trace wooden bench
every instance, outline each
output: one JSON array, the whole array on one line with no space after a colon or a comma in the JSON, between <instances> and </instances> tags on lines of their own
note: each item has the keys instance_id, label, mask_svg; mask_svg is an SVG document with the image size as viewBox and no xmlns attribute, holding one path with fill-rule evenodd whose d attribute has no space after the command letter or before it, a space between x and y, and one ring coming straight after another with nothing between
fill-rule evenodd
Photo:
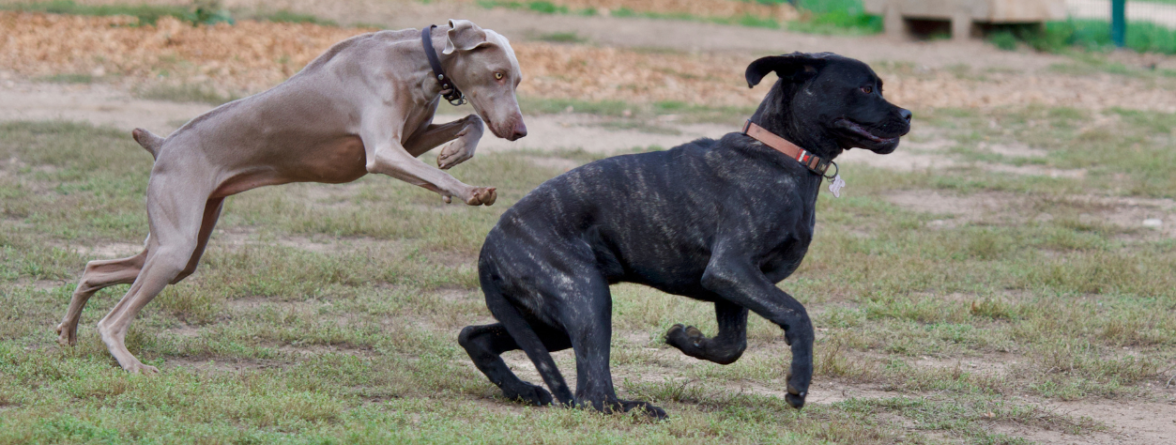
<instances>
[{"instance_id":1,"label":"wooden bench","mask_svg":"<svg viewBox=\"0 0 1176 445\"><path fill-rule=\"evenodd\" d=\"M976 31L976 24L1040 24L1050 20L1061 20L1066 18L1067 13L1065 0L863 0L865 11L870 14L884 16L884 27L887 35L905 37L910 33L909 20L920 20L950 21L953 40L966 40L973 36Z\"/></svg>"}]
</instances>

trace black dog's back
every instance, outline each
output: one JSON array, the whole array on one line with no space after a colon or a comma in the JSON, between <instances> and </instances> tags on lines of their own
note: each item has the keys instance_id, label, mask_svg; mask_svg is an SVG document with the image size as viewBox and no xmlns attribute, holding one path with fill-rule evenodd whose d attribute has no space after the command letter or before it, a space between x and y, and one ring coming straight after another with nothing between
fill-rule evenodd
<instances>
[{"instance_id":1,"label":"black dog's back","mask_svg":"<svg viewBox=\"0 0 1176 445\"><path fill-rule=\"evenodd\" d=\"M591 261L609 283L624 281L647 284L667 292L708 300L709 292L699 287L699 279L707 264L716 231L729 219L741 226L750 223L746 218L788 220L784 214L804 212L805 207L797 182L779 170L800 170L794 166L776 162L769 148L748 144L740 133L732 133L720 140L700 139L669 150L611 157L582 166L543 183L506 212L488 236L481 253L480 268L491 262L503 263L503 268L532 271L533 258L542 262ZM765 233L757 238L764 242L779 243L787 240ZM811 234L811 228L787 227ZM760 208L749 212L749 206Z\"/></svg>"}]
</instances>

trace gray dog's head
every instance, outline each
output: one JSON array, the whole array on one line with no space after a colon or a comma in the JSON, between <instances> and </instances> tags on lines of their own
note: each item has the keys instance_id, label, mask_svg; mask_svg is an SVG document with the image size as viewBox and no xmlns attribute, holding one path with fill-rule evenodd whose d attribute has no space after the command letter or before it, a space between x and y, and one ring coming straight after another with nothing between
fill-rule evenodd
<instances>
[{"instance_id":1,"label":"gray dog's head","mask_svg":"<svg viewBox=\"0 0 1176 445\"><path fill-rule=\"evenodd\" d=\"M526 136L527 132L516 97L516 89L522 77L518 61L507 39L494 31L483 29L467 20L451 20L443 55L455 55L451 67L447 70L456 86L463 92L478 114L496 136L513 141Z\"/></svg>"},{"instance_id":2,"label":"gray dog's head","mask_svg":"<svg viewBox=\"0 0 1176 445\"><path fill-rule=\"evenodd\" d=\"M794 53L785 55L764 57L753 62L746 70L746 79L750 86L757 85L769 72L775 72L780 78L756 113L757 122L789 134L808 148L834 147L835 153L823 153L834 156L842 150L852 148L864 148L879 154L891 153L897 148L900 138L910 131L911 112L896 106L882 96L882 81L870 67L863 62L829 53L810 54Z\"/></svg>"}]
</instances>

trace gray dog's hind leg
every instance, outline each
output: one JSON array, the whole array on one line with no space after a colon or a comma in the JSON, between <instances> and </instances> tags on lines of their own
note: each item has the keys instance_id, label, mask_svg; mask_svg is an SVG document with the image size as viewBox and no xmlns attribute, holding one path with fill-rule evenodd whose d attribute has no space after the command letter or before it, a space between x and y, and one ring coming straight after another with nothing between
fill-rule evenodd
<instances>
[{"instance_id":1,"label":"gray dog's hind leg","mask_svg":"<svg viewBox=\"0 0 1176 445\"><path fill-rule=\"evenodd\" d=\"M459 336L459 343L471 358L477 368L481 371L497 386L502 389L504 397L510 400L521 400L532 405L543 406L551 404L553 400L551 393L542 387L520 380L507 366L500 356L503 352L520 349L518 345L501 323L491 325L471 326L464 328ZM558 339L560 343L550 340L544 342L545 348L550 351L559 351L571 346L565 337Z\"/></svg>"},{"instance_id":2,"label":"gray dog's hind leg","mask_svg":"<svg viewBox=\"0 0 1176 445\"><path fill-rule=\"evenodd\" d=\"M148 214L151 230L148 252L140 273L124 296L98 324L98 331L102 340L123 369L131 373L158 372L156 368L144 364L126 349L125 340L129 325L138 312L186 269L198 247L201 230L207 215L217 213L205 207L221 203L206 198L213 187L201 187L200 178L185 177L181 175L162 175L153 173L148 188Z\"/></svg>"},{"instance_id":3,"label":"gray dog's hind leg","mask_svg":"<svg viewBox=\"0 0 1176 445\"><path fill-rule=\"evenodd\" d=\"M109 260L92 261L88 263L76 289L73 294L67 313L56 329L59 336L58 342L63 345L72 346L77 343L77 329L81 314L87 302L97 291L110 286L120 284L131 284L139 274L149 252L145 248L142 252L132 257Z\"/></svg>"},{"instance_id":4,"label":"gray dog's hind leg","mask_svg":"<svg viewBox=\"0 0 1176 445\"><path fill-rule=\"evenodd\" d=\"M667 332L665 340L667 344L681 350L685 355L725 365L735 362L742 354L746 348L746 336L748 309L722 300L714 302L719 334L713 338L708 338L699 330L693 326L686 327L680 324L676 324Z\"/></svg>"},{"instance_id":5,"label":"gray dog's hind leg","mask_svg":"<svg viewBox=\"0 0 1176 445\"><path fill-rule=\"evenodd\" d=\"M200 230L197 237L197 245L186 266L176 277L172 279L171 284L175 284L194 273L203 254L210 236L218 220L222 210L224 197L210 199L206 202Z\"/></svg>"}]
</instances>

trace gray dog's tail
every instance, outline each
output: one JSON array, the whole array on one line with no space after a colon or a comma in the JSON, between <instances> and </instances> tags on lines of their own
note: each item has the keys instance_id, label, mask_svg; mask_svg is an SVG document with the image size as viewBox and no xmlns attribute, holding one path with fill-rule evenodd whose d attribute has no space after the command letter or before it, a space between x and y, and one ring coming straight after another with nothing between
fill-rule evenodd
<instances>
[{"instance_id":1,"label":"gray dog's tail","mask_svg":"<svg viewBox=\"0 0 1176 445\"><path fill-rule=\"evenodd\" d=\"M150 132L144 129L137 128L132 131L132 135L136 142L137 142L153 156L153 159L157 158L160 149L164 143L165 139Z\"/></svg>"},{"instance_id":2,"label":"gray dog's tail","mask_svg":"<svg viewBox=\"0 0 1176 445\"><path fill-rule=\"evenodd\" d=\"M498 287L496 283L488 283L487 274L483 272L481 279L488 306L499 309L494 314L518 345L527 355L533 363L555 398L560 403L566 406L572 406L574 402L571 392L546 347L527 321L513 304L507 300Z\"/></svg>"}]
</instances>

